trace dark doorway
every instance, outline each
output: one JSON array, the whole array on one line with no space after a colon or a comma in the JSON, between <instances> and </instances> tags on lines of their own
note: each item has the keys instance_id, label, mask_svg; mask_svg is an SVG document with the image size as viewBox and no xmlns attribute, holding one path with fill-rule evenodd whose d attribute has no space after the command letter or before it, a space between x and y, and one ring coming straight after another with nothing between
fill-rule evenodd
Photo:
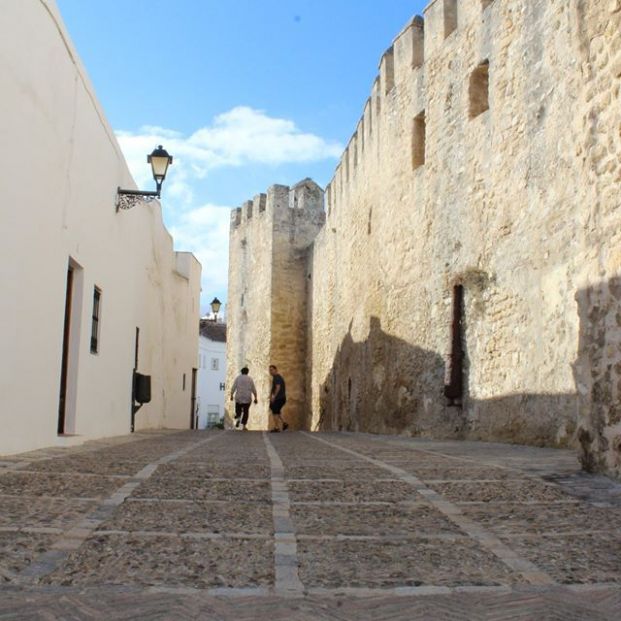
<instances>
[{"instance_id":1,"label":"dark doorway","mask_svg":"<svg viewBox=\"0 0 621 621\"><path fill-rule=\"evenodd\" d=\"M444 393L448 400L448 405L461 407L463 403L464 375L464 359L465 355L464 340L464 330L465 326L464 309L464 289L463 285L455 285L453 291L453 308L451 328L451 350L447 361L445 379Z\"/></svg>"},{"instance_id":2,"label":"dark doorway","mask_svg":"<svg viewBox=\"0 0 621 621\"><path fill-rule=\"evenodd\" d=\"M67 274L64 323L61 372L60 389L58 418L57 433L61 434L65 433L66 404L67 398L67 383L69 359L70 336L71 316L73 289L73 283L74 269L70 264L68 267Z\"/></svg>"},{"instance_id":3,"label":"dark doorway","mask_svg":"<svg viewBox=\"0 0 621 621\"><path fill-rule=\"evenodd\" d=\"M192 372L191 395L191 414L190 429L197 429L198 425L198 416L196 410L196 399L197 377L197 369L193 367Z\"/></svg>"}]
</instances>

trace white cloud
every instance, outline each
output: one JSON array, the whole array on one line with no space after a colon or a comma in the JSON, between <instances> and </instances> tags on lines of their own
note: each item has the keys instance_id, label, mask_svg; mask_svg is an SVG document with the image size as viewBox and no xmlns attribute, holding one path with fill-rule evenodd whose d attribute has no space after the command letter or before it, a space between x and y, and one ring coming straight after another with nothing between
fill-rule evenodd
<instances>
[{"instance_id":1,"label":"white cloud","mask_svg":"<svg viewBox=\"0 0 621 621\"><path fill-rule=\"evenodd\" d=\"M328 142L314 134L302 133L291 120L269 117L263 112L247 107L239 106L215 118L212 126L197 130L189 139L189 143L201 149L205 149L216 155L220 164L239 165L250 162L275 164L316 161L328 158L338 158L343 150L340 144Z\"/></svg>"},{"instance_id":2,"label":"white cloud","mask_svg":"<svg viewBox=\"0 0 621 621\"><path fill-rule=\"evenodd\" d=\"M142 127L138 132L118 131L117 136L133 176L140 187L151 180L150 170L146 163L146 154L161 142L174 157L176 191L180 193L191 192L188 181L204 177L210 169L226 166L240 166L253 163L276 165L290 163L310 162L339 158L343 150L342 145L299 130L292 120L269 117L265 112L244 106L239 106L215 117L211 125L198 129L187 137L174 130L150 126Z\"/></svg>"}]
</instances>

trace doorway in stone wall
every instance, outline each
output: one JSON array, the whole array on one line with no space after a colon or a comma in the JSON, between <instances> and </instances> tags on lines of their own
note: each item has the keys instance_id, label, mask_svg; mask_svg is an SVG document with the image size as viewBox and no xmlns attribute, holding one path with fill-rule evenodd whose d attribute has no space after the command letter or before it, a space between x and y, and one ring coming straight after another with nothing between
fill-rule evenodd
<instances>
[{"instance_id":1,"label":"doorway in stone wall","mask_svg":"<svg viewBox=\"0 0 621 621\"><path fill-rule=\"evenodd\" d=\"M462 284L458 284L453 287L450 352L446 362L444 388L444 393L448 401L448 406L463 407L465 376L465 321L464 298L464 288Z\"/></svg>"}]
</instances>

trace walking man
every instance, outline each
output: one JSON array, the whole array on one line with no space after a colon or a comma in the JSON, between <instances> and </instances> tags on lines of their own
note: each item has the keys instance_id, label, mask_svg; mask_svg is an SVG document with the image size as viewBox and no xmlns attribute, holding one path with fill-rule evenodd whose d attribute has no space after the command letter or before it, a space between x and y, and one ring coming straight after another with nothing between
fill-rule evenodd
<instances>
[{"instance_id":1,"label":"walking man","mask_svg":"<svg viewBox=\"0 0 621 621\"><path fill-rule=\"evenodd\" d=\"M254 403L257 404L257 393L253 379L248 375L249 371L248 367L241 368L241 374L236 377L232 386L230 399L233 400L235 396L235 426L239 427L241 421L243 431L247 430L247 425L249 414L249 409L254 395Z\"/></svg>"},{"instance_id":2,"label":"walking man","mask_svg":"<svg viewBox=\"0 0 621 621\"><path fill-rule=\"evenodd\" d=\"M283 420L281 411L286 402L285 382L282 376L278 372L276 365L269 365L269 372L272 377L272 384L270 396L270 410L274 418L275 426L271 431L274 432L284 431L288 428L288 424ZM278 421L280 421L280 429L279 426Z\"/></svg>"}]
</instances>

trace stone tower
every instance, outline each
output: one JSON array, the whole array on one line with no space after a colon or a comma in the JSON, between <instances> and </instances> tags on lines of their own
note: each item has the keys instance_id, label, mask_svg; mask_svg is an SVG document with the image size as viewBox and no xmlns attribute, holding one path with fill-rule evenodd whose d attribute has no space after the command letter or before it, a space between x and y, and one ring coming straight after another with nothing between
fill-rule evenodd
<instances>
[{"instance_id":1,"label":"stone tower","mask_svg":"<svg viewBox=\"0 0 621 621\"><path fill-rule=\"evenodd\" d=\"M252 408L249 429L265 429L269 427L269 394L271 382L267 366L275 363L286 382L288 402L283 413L292 428L306 428L307 417L305 388L307 328L307 292L308 288L307 251L325 221L322 189L312 179L304 179L292 187L276 185L231 212L229 271L228 324L230 334L235 335L227 347L227 387L231 386L234 378L244 365L248 366L259 393L259 405Z\"/></svg>"}]
</instances>

